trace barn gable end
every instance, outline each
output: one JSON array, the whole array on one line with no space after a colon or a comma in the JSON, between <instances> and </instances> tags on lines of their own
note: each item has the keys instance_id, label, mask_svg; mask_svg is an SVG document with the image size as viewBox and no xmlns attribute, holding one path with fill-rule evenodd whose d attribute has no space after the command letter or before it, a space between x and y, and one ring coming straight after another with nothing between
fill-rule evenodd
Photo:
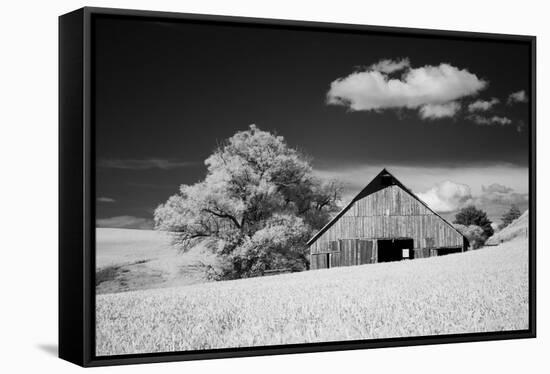
<instances>
[{"instance_id":1,"label":"barn gable end","mask_svg":"<svg viewBox=\"0 0 550 374\"><path fill-rule=\"evenodd\" d=\"M359 247L369 245L379 240L402 240L414 252L411 257L424 257L437 254L437 249L454 250L464 251L467 247L467 242L462 234L455 229L451 224L435 213L392 175L384 169L330 222L317 233L308 243L312 257L312 268L316 267L313 258L316 254L329 253L336 255L344 246L350 246L353 253L357 253L357 258L353 264L359 264ZM324 262L330 263L330 256L326 259L321 254Z\"/></svg>"}]
</instances>

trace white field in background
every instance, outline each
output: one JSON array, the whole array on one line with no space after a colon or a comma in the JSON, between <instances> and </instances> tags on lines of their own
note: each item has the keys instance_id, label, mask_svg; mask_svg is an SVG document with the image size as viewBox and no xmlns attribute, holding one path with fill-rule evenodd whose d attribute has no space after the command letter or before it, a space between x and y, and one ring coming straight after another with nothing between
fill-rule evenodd
<instances>
[{"instance_id":1,"label":"white field in background","mask_svg":"<svg viewBox=\"0 0 550 374\"><path fill-rule=\"evenodd\" d=\"M143 230L112 228L96 228L96 270L109 266L122 264L136 261L164 256L168 253L174 252L170 245L167 233L151 230Z\"/></svg>"},{"instance_id":2,"label":"white field in background","mask_svg":"<svg viewBox=\"0 0 550 374\"><path fill-rule=\"evenodd\" d=\"M202 245L198 245L186 253L180 253L170 245L170 238L167 233L151 230L143 230L112 228L96 228L96 235L96 294L109 293L188 285L207 281L204 271L204 266L210 264L216 264L216 258ZM105 272L111 273L105 276L101 274Z\"/></svg>"}]
</instances>

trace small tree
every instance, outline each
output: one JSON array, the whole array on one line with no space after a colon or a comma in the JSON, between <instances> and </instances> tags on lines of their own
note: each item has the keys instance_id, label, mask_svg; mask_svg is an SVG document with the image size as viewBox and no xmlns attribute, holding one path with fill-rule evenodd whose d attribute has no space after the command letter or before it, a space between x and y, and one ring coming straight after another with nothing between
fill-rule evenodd
<instances>
[{"instance_id":1,"label":"small tree","mask_svg":"<svg viewBox=\"0 0 550 374\"><path fill-rule=\"evenodd\" d=\"M502 222L499 226L499 229L503 229L515 220L519 218L521 216L521 212L517 206L516 205L512 205L508 211L501 217Z\"/></svg>"},{"instance_id":2,"label":"small tree","mask_svg":"<svg viewBox=\"0 0 550 374\"><path fill-rule=\"evenodd\" d=\"M483 230L481 227L474 225L467 226L459 224L454 224L455 228L463 234L468 240L472 249L476 249L480 248L484 244L487 239Z\"/></svg>"},{"instance_id":3,"label":"small tree","mask_svg":"<svg viewBox=\"0 0 550 374\"><path fill-rule=\"evenodd\" d=\"M192 185L182 185L179 192L157 208L154 215L156 229L172 232L174 245L185 251L201 241L207 241L212 249L221 259L224 267L213 272L217 278L226 279L261 275L267 270L284 267L296 270L305 269L309 266L306 247L307 239L317 230L326 224L337 207L341 190L340 186L334 182L324 182L314 177L309 161L298 151L288 146L283 137L262 131L253 125L246 131L238 132L218 147L206 161L207 173L204 180Z\"/></svg>"},{"instance_id":4,"label":"small tree","mask_svg":"<svg viewBox=\"0 0 550 374\"><path fill-rule=\"evenodd\" d=\"M461 209L455 216L454 224L460 224L466 226L474 225L481 227L484 233L486 239L493 235L494 231L492 225L491 227L492 222L487 216L486 212L482 210L478 209L475 206L471 205Z\"/></svg>"}]
</instances>

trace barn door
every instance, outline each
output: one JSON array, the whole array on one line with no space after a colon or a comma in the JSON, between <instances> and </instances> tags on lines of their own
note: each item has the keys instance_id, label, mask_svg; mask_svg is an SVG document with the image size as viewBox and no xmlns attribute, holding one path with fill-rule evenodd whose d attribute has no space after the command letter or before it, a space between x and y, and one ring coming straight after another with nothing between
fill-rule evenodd
<instances>
[{"instance_id":1,"label":"barn door","mask_svg":"<svg viewBox=\"0 0 550 374\"><path fill-rule=\"evenodd\" d=\"M357 245L358 239L339 239L340 255L340 266L352 266L357 264Z\"/></svg>"},{"instance_id":2,"label":"barn door","mask_svg":"<svg viewBox=\"0 0 550 374\"><path fill-rule=\"evenodd\" d=\"M331 250L339 250L337 251L331 252L330 267L344 266L350 266L366 264L375 262L373 258L373 250L374 244L372 240L356 239L341 239L336 242L332 242L330 246Z\"/></svg>"},{"instance_id":3,"label":"barn door","mask_svg":"<svg viewBox=\"0 0 550 374\"><path fill-rule=\"evenodd\" d=\"M329 263L331 268L334 267L339 267L340 265L340 252L331 252L330 255Z\"/></svg>"},{"instance_id":4,"label":"barn door","mask_svg":"<svg viewBox=\"0 0 550 374\"><path fill-rule=\"evenodd\" d=\"M414 259L414 243L413 239L382 239L378 241L378 262L400 261L404 259Z\"/></svg>"},{"instance_id":5,"label":"barn door","mask_svg":"<svg viewBox=\"0 0 550 374\"><path fill-rule=\"evenodd\" d=\"M357 264L359 265L372 263L373 261L373 244L372 240L358 240L358 259Z\"/></svg>"},{"instance_id":6,"label":"barn door","mask_svg":"<svg viewBox=\"0 0 550 374\"><path fill-rule=\"evenodd\" d=\"M328 253L319 253L315 254L311 254L310 263L310 268L313 269L322 269L329 268L330 266L330 254Z\"/></svg>"}]
</instances>

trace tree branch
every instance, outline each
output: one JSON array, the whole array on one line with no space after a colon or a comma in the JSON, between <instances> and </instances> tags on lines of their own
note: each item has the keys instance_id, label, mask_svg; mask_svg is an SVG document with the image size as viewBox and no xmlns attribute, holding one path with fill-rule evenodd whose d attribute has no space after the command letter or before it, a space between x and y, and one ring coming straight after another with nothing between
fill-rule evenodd
<instances>
[{"instance_id":1,"label":"tree branch","mask_svg":"<svg viewBox=\"0 0 550 374\"><path fill-rule=\"evenodd\" d=\"M234 223L237 228L241 229L241 226L238 221L235 217L229 214L225 213L219 213L207 208L205 208L201 209L205 212L209 213L219 218L225 218L230 220Z\"/></svg>"}]
</instances>

